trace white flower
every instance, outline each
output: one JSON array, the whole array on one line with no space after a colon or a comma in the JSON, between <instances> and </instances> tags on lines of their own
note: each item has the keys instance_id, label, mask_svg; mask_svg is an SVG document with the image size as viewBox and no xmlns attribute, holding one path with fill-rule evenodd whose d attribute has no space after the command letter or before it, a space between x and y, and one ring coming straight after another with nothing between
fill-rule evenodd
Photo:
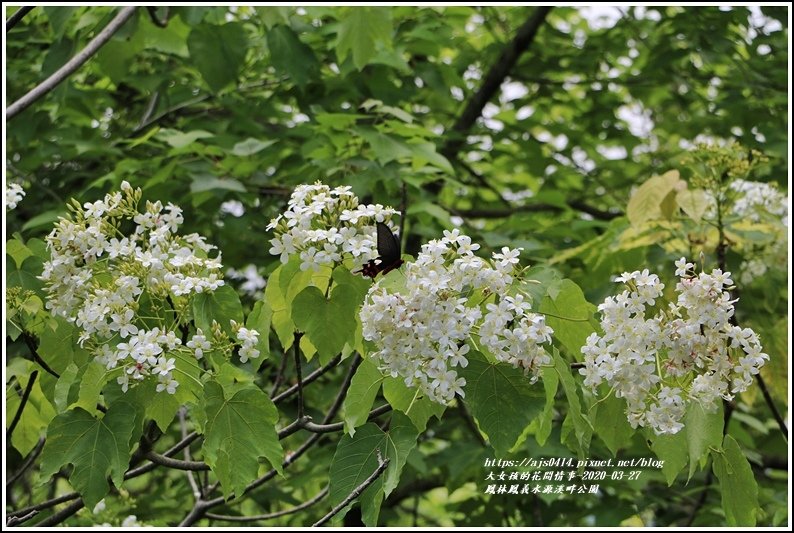
<instances>
[{"instance_id":1,"label":"white flower","mask_svg":"<svg viewBox=\"0 0 794 533\"><path fill-rule=\"evenodd\" d=\"M734 284L729 274L716 269L709 274L703 272L697 275L693 271L694 265L681 258L675 262L676 272L680 279L676 286L677 300L648 318L648 310L662 294L663 285L657 276L647 270L625 273L616 279L628 285L628 289L615 297L607 297L599 307L603 335L591 334L582 350L586 366L579 371L585 377L584 384L594 390L603 382L615 389L616 396L626 398L628 410L627 415L632 427L649 426L658 434L675 433L684 427L681 421L686 411L686 399L700 402L707 409L715 409L719 399L731 399L733 394L746 390L768 356L762 352L758 336L751 330L730 325L730 320L734 313L733 301L725 290ZM669 383L689 384L682 389Z\"/></svg>"},{"instance_id":2,"label":"white flower","mask_svg":"<svg viewBox=\"0 0 794 533\"><path fill-rule=\"evenodd\" d=\"M6 206L6 210L14 210L26 194L25 190L19 184L15 183L7 183L6 188L5 194Z\"/></svg>"},{"instance_id":3,"label":"white flower","mask_svg":"<svg viewBox=\"0 0 794 533\"><path fill-rule=\"evenodd\" d=\"M514 280L498 264L503 263L513 269L519 252L505 248L492 263L470 255L478 247L456 229L445 233L443 238L424 244L415 262L405 266L405 285L397 292L389 292L377 282L371 288L360 312L364 338L375 343L376 351L370 355L384 372L394 377L401 376L408 387L417 386L429 399L447 405L457 396L463 396L465 380L457 376L457 368L466 368L473 334L479 336L479 349L489 352L498 360L524 370L531 381L536 380L541 367L552 361L541 345L550 341L551 329L545 325L544 317L530 312L530 306L519 293L508 293ZM474 305L467 304L473 292L478 295ZM486 290L491 294L483 305L482 296Z\"/></svg>"}]
</instances>

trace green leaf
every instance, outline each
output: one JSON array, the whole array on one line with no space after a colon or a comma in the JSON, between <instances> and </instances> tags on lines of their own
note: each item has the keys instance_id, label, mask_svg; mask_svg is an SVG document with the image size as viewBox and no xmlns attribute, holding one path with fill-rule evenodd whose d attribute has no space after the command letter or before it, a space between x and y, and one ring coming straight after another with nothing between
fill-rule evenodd
<instances>
[{"instance_id":1,"label":"green leaf","mask_svg":"<svg viewBox=\"0 0 794 533\"><path fill-rule=\"evenodd\" d=\"M361 302L357 300L358 292L354 287L346 284L338 284L333 289L328 300L319 288L312 286L307 287L297 294L292 303L292 319L296 326L306 334L321 356L334 356L339 353L347 342L352 342L356 327L356 312Z\"/></svg>"},{"instance_id":2,"label":"green leaf","mask_svg":"<svg viewBox=\"0 0 794 533\"><path fill-rule=\"evenodd\" d=\"M355 434L355 428L367 422L368 415L384 379L376 365L367 359L363 359L355 372L343 403L343 415L345 430L351 436Z\"/></svg>"},{"instance_id":3,"label":"green leaf","mask_svg":"<svg viewBox=\"0 0 794 533\"><path fill-rule=\"evenodd\" d=\"M303 86L313 78L318 70L319 64L311 47L300 41L298 35L287 25L280 24L271 27L267 33L267 41L273 66L277 71L287 75L299 86Z\"/></svg>"},{"instance_id":4,"label":"green leaf","mask_svg":"<svg viewBox=\"0 0 794 533\"><path fill-rule=\"evenodd\" d=\"M688 461L687 436L688 428L686 428L674 434L653 435L652 439L651 448L658 458L663 461L662 472L669 486L673 484L677 476L683 469L686 465Z\"/></svg>"},{"instance_id":5,"label":"green leaf","mask_svg":"<svg viewBox=\"0 0 794 533\"><path fill-rule=\"evenodd\" d=\"M79 367L74 363L70 363L60 375L60 377L56 383L54 393L54 403L59 412L63 412L67 410L69 403L69 398L72 387L76 382L79 371Z\"/></svg>"},{"instance_id":6,"label":"green leaf","mask_svg":"<svg viewBox=\"0 0 794 533\"><path fill-rule=\"evenodd\" d=\"M217 321L223 330L234 338L231 326L230 320L234 320L239 324L243 324L243 311L239 296L235 290L229 285L224 285L210 293L200 293L194 296L192 306L196 326L205 332L210 332L213 320Z\"/></svg>"},{"instance_id":7,"label":"green leaf","mask_svg":"<svg viewBox=\"0 0 794 533\"><path fill-rule=\"evenodd\" d=\"M245 328L256 330L260 333L259 341L256 347L260 352L261 357L260 361L263 362L270 357L270 348L269 337L271 321L273 312L267 301L257 301L254 305L252 310L246 320Z\"/></svg>"},{"instance_id":8,"label":"green leaf","mask_svg":"<svg viewBox=\"0 0 794 533\"><path fill-rule=\"evenodd\" d=\"M689 479L693 475L699 462L703 468L707 459L710 448L719 448L723 439L723 428L724 420L722 404L720 402L718 409L712 413L707 413L699 402L691 402L687 410L684 423L686 430L689 458Z\"/></svg>"},{"instance_id":9,"label":"green leaf","mask_svg":"<svg viewBox=\"0 0 794 533\"><path fill-rule=\"evenodd\" d=\"M542 411L545 397L539 385L530 385L529 381L522 371L504 363L490 363L480 352L468 352L468 366L459 370L459 374L466 379L465 392L465 401L482 430L487 436L498 456L505 456L517 441L527 427Z\"/></svg>"},{"instance_id":10,"label":"green leaf","mask_svg":"<svg viewBox=\"0 0 794 533\"><path fill-rule=\"evenodd\" d=\"M559 340L571 356L578 360L582 359L581 348L586 342L587 337L596 330L592 323L595 306L586 300L580 287L570 279L564 279L555 286L557 290L556 294L547 295L542 301L537 311L546 315L546 324L554 330L554 337Z\"/></svg>"},{"instance_id":11,"label":"green leaf","mask_svg":"<svg viewBox=\"0 0 794 533\"><path fill-rule=\"evenodd\" d=\"M268 282L265 288L265 300L269 305L272 310L271 324L284 350L288 349L292 344L294 337L295 326L291 318L291 300L287 298L286 292L282 288L281 280L283 272L285 279L289 280L290 276L288 271L289 265L296 267L294 260L289 263L280 265L273 271L269 277Z\"/></svg>"},{"instance_id":12,"label":"green leaf","mask_svg":"<svg viewBox=\"0 0 794 533\"><path fill-rule=\"evenodd\" d=\"M214 134L203 130L195 130L184 132L173 129L163 128L156 133L155 137L165 142L175 148L181 148L189 145L200 139L214 137Z\"/></svg>"},{"instance_id":13,"label":"green leaf","mask_svg":"<svg viewBox=\"0 0 794 533\"><path fill-rule=\"evenodd\" d=\"M278 142L277 140L260 141L260 140L249 137L248 138L235 144L232 149L232 154L243 157L253 155ZM245 190L243 187L243 193Z\"/></svg>"},{"instance_id":14,"label":"green leaf","mask_svg":"<svg viewBox=\"0 0 794 533\"><path fill-rule=\"evenodd\" d=\"M613 456L617 455L618 450L627 447L631 442L634 432L626 416L626 404L624 399L616 397L614 393L598 401L595 416L593 422L594 433L600 437L603 442L607 445Z\"/></svg>"},{"instance_id":15,"label":"green leaf","mask_svg":"<svg viewBox=\"0 0 794 533\"><path fill-rule=\"evenodd\" d=\"M710 197L703 189L685 189L677 192L676 197L676 204L695 222L699 222L708 209L711 204Z\"/></svg>"},{"instance_id":16,"label":"green leaf","mask_svg":"<svg viewBox=\"0 0 794 533\"><path fill-rule=\"evenodd\" d=\"M247 48L247 41L245 29L239 23L228 23L220 26L205 23L201 23L193 28L188 37L187 43L191 59L212 91L216 93L237 80L245 59Z\"/></svg>"},{"instance_id":17,"label":"green leaf","mask_svg":"<svg viewBox=\"0 0 794 533\"><path fill-rule=\"evenodd\" d=\"M204 385L206 418L205 437L202 449L207 463L219 479L223 493L226 498L234 494L241 496L247 484L257 478L260 457L264 457L281 474L283 452L275 428L278 417L277 410L268 396L256 386L249 385L233 394L226 395L222 386L216 382L210 381Z\"/></svg>"},{"instance_id":18,"label":"green leaf","mask_svg":"<svg viewBox=\"0 0 794 533\"><path fill-rule=\"evenodd\" d=\"M190 187L191 193L199 193L207 191L229 191L243 193L247 192L245 187L239 180L228 178L218 178L208 173L196 173L191 175L191 183Z\"/></svg>"},{"instance_id":19,"label":"green leaf","mask_svg":"<svg viewBox=\"0 0 794 533\"><path fill-rule=\"evenodd\" d=\"M638 188L631 197L627 206L626 215L632 225L637 226L646 221L661 218L663 214L662 209L663 204L668 195L672 192L681 181L677 170L672 170L660 176L655 176L649 179Z\"/></svg>"},{"instance_id":20,"label":"green leaf","mask_svg":"<svg viewBox=\"0 0 794 533\"><path fill-rule=\"evenodd\" d=\"M80 408L68 411L57 416L48 427L46 443L42 452L41 475L43 479L48 479L65 465L72 463L74 468L69 478L70 483L81 495L87 507L92 508L109 493L108 475L116 487L120 487L130 459L130 444L136 424L136 409L130 403L121 401L111 406L102 418L96 418L86 411Z\"/></svg>"},{"instance_id":21,"label":"green leaf","mask_svg":"<svg viewBox=\"0 0 794 533\"><path fill-rule=\"evenodd\" d=\"M341 65L352 50L353 63L358 70L362 70L375 55L376 51L376 43L390 44L392 36L392 26L390 14L390 8L378 7L353 7L348 10L339 27L336 51Z\"/></svg>"},{"instance_id":22,"label":"green leaf","mask_svg":"<svg viewBox=\"0 0 794 533\"><path fill-rule=\"evenodd\" d=\"M436 145L428 142L418 142L416 143L410 143L407 145L411 151L412 155L412 170L417 171L425 167L428 163L450 174L454 174L453 168L449 161L442 155L436 152Z\"/></svg>"},{"instance_id":23,"label":"green leaf","mask_svg":"<svg viewBox=\"0 0 794 533\"><path fill-rule=\"evenodd\" d=\"M549 368L544 368L542 372L542 378L545 394L545 405L542 413L537 419L537 425L535 433L535 438L539 445L544 446L551 433L552 429L554 409L556 393L558 389L559 379L555 369Z\"/></svg>"},{"instance_id":24,"label":"green leaf","mask_svg":"<svg viewBox=\"0 0 794 533\"><path fill-rule=\"evenodd\" d=\"M70 363L74 363L80 368L88 362L88 353L78 345L79 332L75 326L62 317L54 317L51 323L55 329L47 329L41 336L38 352L42 359L54 370L61 375Z\"/></svg>"},{"instance_id":25,"label":"green leaf","mask_svg":"<svg viewBox=\"0 0 794 533\"><path fill-rule=\"evenodd\" d=\"M582 408L581 401L577 393L578 385L571 373L569 365L559 354L555 348L554 353L554 358L555 368L558 374L568 402L568 411L566 416L567 428L564 422L561 437L563 442L567 442L568 427L572 427L574 439L572 443L577 452L580 459L586 458L593 430L589 421L582 412Z\"/></svg>"},{"instance_id":26,"label":"green leaf","mask_svg":"<svg viewBox=\"0 0 794 533\"><path fill-rule=\"evenodd\" d=\"M331 504L335 506L342 502L353 490L364 482L379 467L378 452L383 459L388 458L390 462L385 472L368 487L358 498L361 504L362 518L365 524L371 527L376 526L382 500L397 486L402 469L411 450L415 447L418 434L412 422L403 413L395 412L392 417L389 430L386 434L375 424L370 423L360 427L354 436L344 435L337 446L329 471ZM347 511L343 510L336 519L341 519Z\"/></svg>"},{"instance_id":27,"label":"green leaf","mask_svg":"<svg viewBox=\"0 0 794 533\"><path fill-rule=\"evenodd\" d=\"M24 457L33 449L51 421L56 415L56 411L41 389L42 371L39 371L38 376L31 389L30 395L11 439L11 444ZM21 404L21 397L12 385L6 389L6 424L10 425ZM20 387L24 390L31 379L29 373L25 376L17 375Z\"/></svg>"},{"instance_id":28,"label":"green leaf","mask_svg":"<svg viewBox=\"0 0 794 533\"><path fill-rule=\"evenodd\" d=\"M17 268L21 268L22 265L27 258L33 256L33 252L22 242L15 238L6 241L6 254L13 258Z\"/></svg>"},{"instance_id":29,"label":"green leaf","mask_svg":"<svg viewBox=\"0 0 794 533\"><path fill-rule=\"evenodd\" d=\"M719 481L722 497L722 506L728 527L755 527L758 508L758 486L747 458L733 437L726 435L721 450L712 450L714 473Z\"/></svg>"},{"instance_id":30,"label":"green leaf","mask_svg":"<svg viewBox=\"0 0 794 533\"><path fill-rule=\"evenodd\" d=\"M383 394L388 403L396 410L403 412L413 423L419 432L424 432L427 426L429 419L433 416L440 419L446 409L446 406L433 401L426 397L420 397L420 391L406 386L402 378L387 377L383 383Z\"/></svg>"},{"instance_id":31,"label":"green leaf","mask_svg":"<svg viewBox=\"0 0 794 533\"><path fill-rule=\"evenodd\" d=\"M102 403L101 398L102 390L111 378L111 372L106 370L105 366L95 361L91 361L86 365L80 380L80 386L77 401L68 407L71 409L77 407L81 408L92 414L98 414L97 405Z\"/></svg>"},{"instance_id":32,"label":"green leaf","mask_svg":"<svg viewBox=\"0 0 794 533\"><path fill-rule=\"evenodd\" d=\"M371 147L378 162L383 165L396 160L411 157L413 153L411 146L400 139L370 128L356 128L359 134Z\"/></svg>"}]
</instances>

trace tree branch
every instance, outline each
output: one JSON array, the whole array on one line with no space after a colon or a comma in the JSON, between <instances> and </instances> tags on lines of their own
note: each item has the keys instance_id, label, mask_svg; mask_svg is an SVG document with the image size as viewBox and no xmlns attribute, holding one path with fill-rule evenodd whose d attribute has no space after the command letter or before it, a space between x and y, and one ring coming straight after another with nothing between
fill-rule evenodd
<instances>
[{"instance_id":1,"label":"tree branch","mask_svg":"<svg viewBox=\"0 0 794 533\"><path fill-rule=\"evenodd\" d=\"M32 451L28 455L28 456L20 467L19 470L9 477L6 482L6 489L7 491L25 472L33 463L42 451L45 441L44 437L41 437Z\"/></svg>"},{"instance_id":2,"label":"tree branch","mask_svg":"<svg viewBox=\"0 0 794 533\"><path fill-rule=\"evenodd\" d=\"M381 460L375 471L362 483L357 487L341 502L322 518L313 524L313 527L321 526L327 522L347 506L351 502L356 498L380 476L385 471L389 464L390 460L389 457Z\"/></svg>"},{"instance_id":3,"label":"tree branch","mask_svg":"<svg viewBox=\"0 0 794 533\"><path fill-rule=\"evenodd\" d=\"M484 107L495 95L522 53L530 47L539 29L552 7L547 6L542 6L536 8L525 22L518 30L512 41L506 45L500 56L486 75L480 88L471 98L460 116L451 129L452 135L441 149L441 154L450 160L454 158L464 145L466 135L481 114ZM434 182L437 188L440 188L440 182Z\"/></svg>"},{"instance_id":4,"label":"tree branch","mask_svg":"<svg viewBox=\"0 0 794 533\"><path fill-rule=\"evenodd\" d=\"M10 120L53 89L67 78L93 56L121 27L135 12L136 6L129 6L123 8L109 24L82 50L59 69L45 80L8 107L6 111L6 120Z\"/></svg>"},{"instance_id":5,"label":"tree branch","mask_svg":"<svg viewBox=\"0 0 794 533\"><path fill-rule=\"evenodd\" d=\"M268 520L295 513L310 507L322 500L329 492L329 486L322 490L322 491L312 498L303 503L292 508L271 513L265 514L246 516L223 515L212 513L206 513L206 517L211 519L232 522L237 522L241 523Z\"/></svg>"},{"instance_id":6,"label":"tree branch","mask_svg":"<svg viewBox=\"0 0 794 533\"><path fill-rule=\"evenodd\" d=\"M38 375L38 370L34 370L29 377L29 380L22 395L21 400L13 419L7 430L6 439L10 439L21 417L30 395Z\"/></svg>"},{"instance_id":7,"label":"tree branch","mask_svg":"<svg viewBox=\"0 0 794 533\"><path fill-rule=\"evenodd\" d=\"M341 360L341 354L335 357L327 364L311 373L303 379L303 387L314 381L337 365ZM277 404L296 393L298 389L297 383L296 384L274 397L272 397L272 401Z\"/></svg>"},{"instance_id":8,"label":"tree branch","mask_svg":"<svg viewBox=\"0 0 794 533\"><path fill-rule=\"evenodd\" d=\"M12 28L26 16L35 6L21 6L17 11L12 14L6 22L5 31L8 32Z\"/></svg>"},{"instance_id":9,"label":"tree branch","mask_svg":"<svg viewBox=\"0 0 794 533\"><path fill-rule=\"evenodd\" d=\"M763 396L773 415L785 440L788 442L788 429L783 418L777 408L770 394L766 384L759 372L756 376L758 384Z\"/></svg>"}]
</instances>

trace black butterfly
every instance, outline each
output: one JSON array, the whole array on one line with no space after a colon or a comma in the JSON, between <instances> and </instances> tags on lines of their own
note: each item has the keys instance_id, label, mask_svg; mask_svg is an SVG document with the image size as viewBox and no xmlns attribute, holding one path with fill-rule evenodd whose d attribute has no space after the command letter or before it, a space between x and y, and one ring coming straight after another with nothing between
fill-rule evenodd
<instances>
[{"instance_id":1,"label":"black butterfly","mask_svg":"<svg viewBox=\"0 0 794 533\"><path fill-rule=\"evenodd\" d=\"M368 261L357 273L361 273L366 277L375 278L378 273L386 274L392 270L399 268L403 263L401 256L401 247L399 238L393 234L387 225L381 222L376 222L377 234L377 247L379 255L377 259Z\"/></svg>"}]
</instances>

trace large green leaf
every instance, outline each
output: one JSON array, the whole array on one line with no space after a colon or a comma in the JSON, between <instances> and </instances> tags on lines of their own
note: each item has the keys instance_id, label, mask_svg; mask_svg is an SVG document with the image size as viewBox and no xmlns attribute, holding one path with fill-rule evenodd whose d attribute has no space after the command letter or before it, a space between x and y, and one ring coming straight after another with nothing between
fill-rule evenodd
<instances>
[{"instance_id":1,"label":"large green leaf","mask_svg":"<svg viewBox=\"0 0 794 533\"><path fill-rule=\"evenodd\" d=\"M266 394L254 385L248 385L234 393L228 392L217 382L210 381L204 386L206 421L204 442L202 448L206 461L219 480L225 497L229 497L233 493L239 496L243 494L246 485L257 477L260 457L264 457L277 471L281 472L283 453L275 428L278 416L275 406Z\"/></svg>"},{"instance_id":2,"label":"large green leaf","mask_svg":"<svg viewBox=\"0 0 794 533\"><path fill-rule=\"evenodd\" d=\"M387 44L391 42L392 26L390 14L390 8L380 7L353 7L348 9L340 24L339 29L336 50L340 63L344 62L347 56L352 52L353 62L356 68L360 70L376 55L376 43Z\"/></svg>"},{"instance_id":3,"label":"large green leaf","mask_svg":"<svg viewBox=\"0 0 794 533\"><path fill-rule=\"evenodd\" d=\"M568 409L561 436L562 441L576 449L580 459L586 457L592 435L593 429L587 417L582 413L582 404L578 392L578 385L570 370L570 366L554 349L554 364L568 402ZM574 437L569 440L569 436Z\"/></svg>"},{"instance_id":4,"label":"large green leaf","mask_svg":"<svg viewBox=\"0 0 794 533\"><path fill-rule=\"evenodd\" d=\"M394 409L402 412L408 416L414 424L418 431L422 432L426 429L429 419L433 416L440 419L447 407L434 401L422 395L418 388L410 388L406 386L402 378L387 377L383 383L383 394L385 398Z\"/></svg>"},{"instance_id":5,"label":"large green leaf","mask_svg":"<svg viewBox=\"0 0 794 533\"><path fill-rule=\"evenodd\" d=\"M368 359L364 359L357 368L343 403L343 414L345 430L351 436L355 434L355 428L367 422L367 418L384 378L375 364Z\"/></svg>"},{"instance_id":6,"label":"large green leaf","mask_svg":"<svg viewBox=\"0 0 794 533\"><path fill-rule=\"evenodd\" d=\"M582 358L581 348L586 342L587 337L596 330L592 323L595 306L586 300L580 287L570 279L563 279L559 284L555 284L555 293L546 295L539 306L538 311L546 315L545 319L548 326L554 330L554 337L561 342L571 356L579 360Z\"/></svg>"},{"instance_id":7,"label":"large green leaf","mask_svg":"<svg viewBox=\"0 0 794 533\"><path fill-rule=\"evenodd\" d=\"M276 70L288 75L297 85L303 86L313 78L319 66L318 62L311 48L302 42L291 28L281 23L270 28L267 32L267 41L272 63Z\"/></svg>"},{"instance_id":8,"label":"large green leaf","mask_svg":"<svg viewBox=\"0 0 794 533\"><path fill-rule=\"evenodd\" d=\"M555 369L546 367L542 370L542 378L545 394L545 405L542 413L537 419L537 425L535 433L536 440L540 446L544 445L551 433L553 420L555 399L559 383L559 378Z\"/></svg>"},{"instance_id":9,"label":"large green leaf","mask_svg":"<svg viewBox=\"0 0 794 533\"><path fill-rule=\"evenodd\" d=\"M612 394L598 401L593 422L594 431L607 446L615 457L619 449L627 447L630 443L634 432L626 416L626 407L625 400L618 398Z\"/></svg>"},{"instance_id":10,"label":"large green leaf","mask_svg":"<svg viewBox=\"0 0 794 533\"><path fill-rule=\"evenodd\" d=\"M229 285L223 285L213 292L200 293L194 296L192 306L196 326L206 333L210 332L213 320L217 321L221 327L227 334L232 335L230 320L234 320L239 324L243 324L243 311L239 296L235 290Z\"/></svg>"},{"instance_id":11,"label":"large green leaf","mask_svg":"<svg viewBox=\"0 0 794 533\"><path fill-rule=\"evenodd\" d=\"M517 441L527 427L542 411L545 401L545 394L540 384L531 385L522 371L504 363L492 363L478 352L469 352L468 357L469 364L466 368L459 370L459 374L466 379L465 394L465 401L480 428L487 436L498 456L505 456Z\"/></svg>"},{"instance_id":12,"label":"large green leaf","mask_svg":"<svg viewBox=\"0 0 794 533\"><path fill-rule=\"evenodd\" d=\"M755 527L758 508L758 486L747 458L733 437L726 435L723 443L722 450L712 450L713 464L713 470L719 481L722 497L722 507L729 527Z\"/></svg>"},{"instance_id":13,"label":"large green leaf","mask_svg":"<svg viewBox=\"0 0 794 533\"><path fill-rule=\"evenodd\" d=\"M228 23L220 26L206 23L202 23L193 27L187 39L187 43L191 59L212 91L218 92L230 84L236 81L246 56L247 46L246 33L238 23Z\"/></svg>"},{"instance_id":14,"label":"large green leaf","mask_svg":"<svg viewBox=\"0 0 794 533\"><path fill-rule=\"evenodd\" d=\"M356 488L360 486L379 466L378 457L391 460L386 471L359 496L362 510L362 518L365 524L371 527L376 526L382 500L392 492L399 482L401 472L409 453L416 446L417 431L410 419L401 413L395 412L392 417L388 432L383 432L377 425L370 423L359 428L354 436L344 435L338 445L330 467L330 505L338 505ZM343 517L347 510L343 510L337 518Z\"/></svg>"},{"instance_id":15,"label":"large green leaf","mask_svg":"<svg viewBox=\"0 0 794 533\"><path fill-rule=\"evenodd\" d=\"M723 439L723 433L724 419L722 405L714 412L706 412L699 402L692 402L688 407L684 423L686 430L689 458L689 478L693 475L699 462L702 468L707 460L710 448L719 448Z\"/></svg>"},{"instance_id":16,"label":"large green leaf","mask_svg":"<svg viewBox=\"0 0 794 533\"><path fill-rule=\"evenodd\" d=\"M656 219L666 215L663 211L666 198L675 191L677 184L681 181L677 170L672 170L660 176L653 176L640 186L634 193L630 199L626 211L626 215L633 226L637 226L646 221Z\"/></svg>"},{"instance_id":17,"label":"large green leaf","mask_svg":"<svg viewBox=\"0 0 794 533\"><path fill-rule=\"evenodd\" d=\"M339 284L334 287L328 300L319 288L312 286L307 287L295 296L292 305L292 319L298 329L304 332L321 356L333 356L340 353L345 344L352 341L356 328L356 311L360 303L358 299L358 291L352 286L345 284Z\"/></svg>"},{"instance_id":18,"label":"large green leaf","mask_svg":"<svg viewBox=\"0 0 794 533\"><path fill-rule=\"evenodd\" d=\"M136 408L128 402L120 401L113 404L101 418L96 418L86 411L80 408L68 411L57 416L50 424L47 431L47 439L42 454L41 477L46 480L70 462L74 468L68 480L81 495L87 507L91 508L109 493L108 475L116 487L120 487L129 462L131 441L136 427Z\"/></svg>"},{"instance_id":19,"label":"large green leaf","mask_svg":"<svg viewBox=\"0 0 794 533\"><path fill-rule=\"evenodd\" d=\"M687 428L675 434L652 435L651 448L658 458L663 461L662 472L669 486L672 485L678 475L684 468L688 462L687 435Z\"/></svg>"}]
</instances>

